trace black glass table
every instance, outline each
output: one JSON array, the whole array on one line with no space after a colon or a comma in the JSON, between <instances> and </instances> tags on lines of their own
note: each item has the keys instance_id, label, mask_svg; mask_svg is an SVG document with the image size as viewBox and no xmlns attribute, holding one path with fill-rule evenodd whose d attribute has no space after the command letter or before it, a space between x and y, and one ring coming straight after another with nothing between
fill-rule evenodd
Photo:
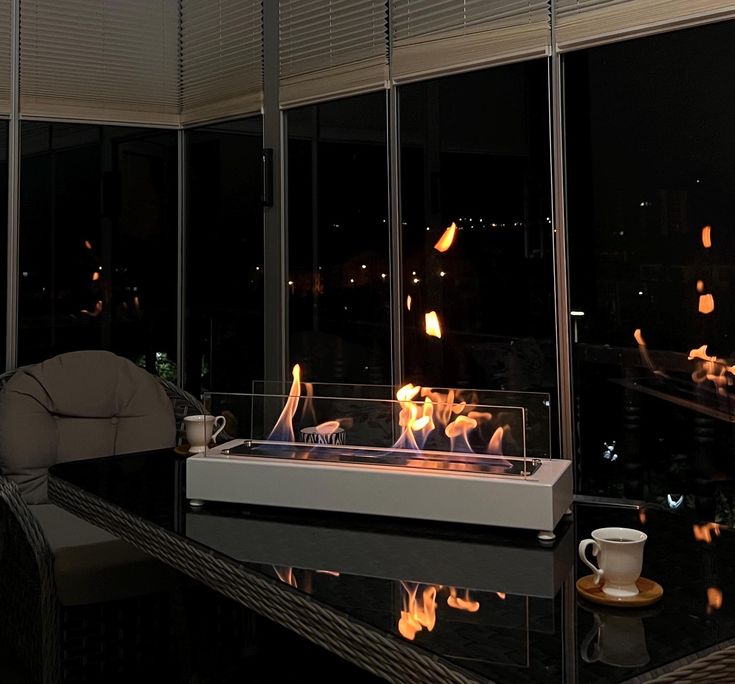
<instances>
[{"instance_id":1,"label":"black glass table","mask_svg":"<svg viewBox=\"0 0 735 684\"><path fill-rule=\"evenodd\" d=\"M380 677L393 682L499 682L576 682L593 683L640 682L735 681L735 613L731 605L735 548L731 531L696 527L686 516L658 509L576 502L572 516L559 526L554 544L543 548L532 532L212 503L193 510L185 497L185 458L170 450L59 464L49 471L50 500L116 535L245 606ZM617 609L589 604L576 594L575 580L588 571L577 559L577 543L601 526L635 527L648 533L643 574L661 584L666 592L660 603L641 609Z\"/></svg>"}]
</instances>

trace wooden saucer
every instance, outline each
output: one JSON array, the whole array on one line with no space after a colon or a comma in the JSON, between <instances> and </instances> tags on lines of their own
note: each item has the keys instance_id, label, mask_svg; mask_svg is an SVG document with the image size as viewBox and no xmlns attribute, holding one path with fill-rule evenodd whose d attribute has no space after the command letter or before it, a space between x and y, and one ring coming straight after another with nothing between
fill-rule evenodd
<instances>
[{"instance_id":1,"label":"wooden saucer","mask_svg":"<svg viewBox=\"0 0 735 684\"><path fill-rule=\"evenodd\" d=\"M584 598L594 603L607 606L613 606L617 608L639 608L655 604L664 594L663 588L656 582L641 576L636 583L639 593L631 597L616 597L605 594L602 590L602 586L594 583L595 575L587 575L577 580L576 587L579 594Z\"/></svg>"}]
</instances>

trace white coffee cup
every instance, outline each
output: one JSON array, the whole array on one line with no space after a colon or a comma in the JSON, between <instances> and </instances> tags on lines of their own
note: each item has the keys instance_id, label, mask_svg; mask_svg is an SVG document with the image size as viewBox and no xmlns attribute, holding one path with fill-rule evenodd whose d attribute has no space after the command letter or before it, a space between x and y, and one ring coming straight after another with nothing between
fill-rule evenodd
<instances>
[{"instance_id":1,"label":"white coffee cup","mask_svg":"<svg viewBox=\"0 0 735 684\"><path fill-rule=\"evenodd\" d=\"M189 453L197 453L204 452L207 446L224 428L226 420L224 416L200 415L189 415L184 418L184 421L187 441L190 446Z\"/></svg>"},{"instance_id":2,"label":"white coffee cup","mask_svg":"<svg viewBox=\"0 0 735 684\"><path fill-rule=\"evenodd\" d=\"M634 529L618 527L608 527L594 530L591 534L592 538L582 540L579 545L579 557L594 572L596 585L602 583L602 591L609 596L622 598L635 596L639 593L636 583L641 574L644 545L647 538L646 534ZM598 560L599 568L592 564L586 557L586 549L590 544L593 548L593 554Z\"/></svg>"}]
</instances>

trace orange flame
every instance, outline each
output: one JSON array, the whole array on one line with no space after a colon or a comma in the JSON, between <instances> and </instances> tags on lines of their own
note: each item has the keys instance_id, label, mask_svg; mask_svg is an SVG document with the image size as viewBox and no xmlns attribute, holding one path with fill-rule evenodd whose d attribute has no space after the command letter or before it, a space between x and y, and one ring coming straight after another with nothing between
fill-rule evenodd
<instances>
[{"instance_id":1,"label":"orange flame","mask_svg":"<svg viewBox=\"0 0 735 684\"><path fill-rule=\"evenodd\" d=\"M427 586L423 591L421 596L417 598L418 584L412 584L402 581L401 584L404 591L403 602L403 607L398 625L398 630L401 635L408 640L414 640L416 634L424 628L428 631L433 631L436 621L436 596L437 590L435 586Z\"/></svg>"},{"instance_id":2,"label":"orange flame","mask_svg":"<svg viewBox=\"0 0 735 684\"><path fill-rule=\"evenodd\" d=\"M699 300L699 305L698 309L700 313L704 314L708 314L714 311L715 306L714 299L712 294L701 294Z\"/></svg>"},{"instance_id":3,"label":"orange flame","mask_svg":"<svg viewBox=\"0 0 735 684\"><path fill-rule=\"evenodd\" d=\"M304 382L303 384L306 395L302 410L304 417L310 417L312 423L316 423L317 421L316 413L314 405L314 392L313 383L309 382Z\"/></svg>"},{"instance_id":4,"label":"orange flame","mask_svg":"<svg viewBox=\"0 0 735 684\"><path fill-rule=\"evenodd\" d=\"M447 600L447 604L451 607L460 610L472 613L479 611L480 607L480 602L471 599L469 591L466 589L464 598L457 596L457 591L455 587L449 587L450 595Z\"/></svg>"},{"instance_id":5,"label":"orange flame","mask_svg":"<svg viewBox=\"0 0 735 684\"><path fill-rule=\"evenodd\" d=\"M83 308L80 313L87 315L91 317L98 317L102 313L103 307L103 302L100 300L98 300L95 305L95 309L91 312Z\"/></svg>"},{"instance_id":6,"label":"orange flame","mask_svg":"<svg viewBox=\"0 0 735 684\"><path fill-rule=\"evenodd\" d=\"M716 536L720 536L720 525L714 522L710 522L700 526L701 525L693 524L693 533L695 541L703 541L707 543L712 543L712 532Z\"/></svg>"},{"instance_id":7,"label":"orange flame","mask_svg":"<svg viewBox=\"0 0 735 684\"><path fill-rule=\"evenodd\" d=\"M634 332L634 337L639 347L639 351L642 359L650 370L657 374L662 374L656 368L653 363L648 352L646 342L642 335L641 329L636 329Z\"/></svg>"},{"instance_id":8,"label":"orange flame","mask_svg":"<svg viewBox=\"0 0 735 684\"><path fill-rule=\"evenodd\" d=\"M414 386L411 382L402 387L397 391L396 396L401 407L399 415L399 426L403 428L402 434L394 445L394 448L405 448L417 450L419 448L414 435L413 431L415 423L418 417L418 407L414 404L413 400L421 390L421 386Z\"/></svg>"},{"instance_id":9,"label":"orange flame","mask_svg":"<svg viewBox=\"0 0 735 684\"><path fill-rule=\"evenodd\" d=\"M505 600L506 598L506 593L504 592L496 592L496 594L500 600Z\"/></svg>"},{"instance_id":10,"label":"orange flame","mask_svg":"<svg viewBox=\"0 0 735 684\"><path fill-rule=\"evenodd\" d=\"M453 221L452 224L446 229L441 237L434 246L434 249L442 253L446 252L451 246L453 242L457 228L456 224Z\"/></svg>"},{"instance_id":11,"label":"orange flame","mask_svg":"<svg viewBox=\"0 0 735 684\"><path fill-rule=\"evenodd\" d=\"M488 412L471 411L467 414L469 418L475 419L478 423L480 425L491 420L492 418L492 414Z\"/></svg>"},{"instance_id":12,"label":"orange flame","mask_svg":"<svg viewBox=\"0 0 735 684\"><path fill-rule=\"evenodd\" d=\"M435 311L432 311L425 314L425 328L426 334L440 339L442 335L441 329L438 317Z\"/></svg>"},{"instance_id":13,"label":"orange flame","mask_svg":"<svg viewBox=\"0 0 735 684\"><path fill-rule=\"evenodd\" d=\"M645 509L640 509L639 512L639 520L642 525L646 524L647 518L646 512Z\"/></svg>"},{"instance_id":14,"label":"orange flame","mask_svg":"<svg viewBox=\"0 0 735 684\"><path fill-rule=\"evenodd\" d=\"M320 435L330 435L334 433L340 426L339 421L332 420L320 424L315 427L316 433Z\"/></svg>"},{"instance_id":15,"label":"orange flame","mask_svg":"<svg viewBox=\"0 0 735 684\"><path fill-rule=\"evenodd\" d=\"M430 396L435 408L435 416L437 424L443 427L451 420L453 403L455 394L454 390L449 390L447 394L439 392L434 392L428 388L422 388L421 393L422 397Z\"/></svg>"},{"instance_id":16,"label":"orange flame","mask_svg":"<svg viewBox=\"0 0 735 684\"><path fill-rule=\"evenodd\" d=\"M92 248L92 245L89 240L85 240L84 243L85 248L89 250L93 249Z\"/></svg>"},{"instance_id":17,"label":"orange flame","mask_svg":"<svg viewBox=\"0 0 735 684\"><path fill-rule=\"evenodd\" d=\"M407 295L406 306L407 306L407 310L410 311L411 309L412 303L412 299L411 295Z\"/></svg>"},{"instance_id":18,"label":"orange flame","mask_svg":"<svg viewBox=\"0 0 735 684\"><path fill-rule=\"evenodd\" d=\"M707 354L707 344L690 351L688 356L688 360L696 360L697 364L691 376L693 381L698 383L702 383L706 381L711 381L714 385L718 394L723 395L726 393L726 387L732 384L732 379L725 374L729 372L731 375L735 375L735 366L727 366L725 360Z\"/></svg>"},{"instance_id":19,"label":"orange flame","mask_svg":"<svg viewBox=\"0 0 735 684\"><path fill-rule=\"evenodd\" d=\"M100 276L99 272L98 271L94 271L92 275L92 281L96 281L99 280Z\"/></svg>"},{"instance_id":20,"label":"orange flame","mask_svg":"<svg viewBox=\"0 0 735 684\"><path fill-rule=\"evenodd\" d=\"M703 227L701 236L703 245L706 249L711 248L712 244L711 235L711 226L707 225L707 226Z\"/></svg>"},{"instance_id":21,"label":"orange flame","mask_svg":"<svg viewBox=\"0 0 735 684\"><path fill-rule=\"evenodd\" d=\"M422 415L415 420L411 428L419 448L423 447L429 435L436 428L433 418L434 406L430 399L426 397L422 406Z\"/></svg>"},{"instance_id":22,"label":"orange flame","mask_svg":"<svg viewBox=\"0 0 735 684\"><path fill-rule=\"evenodd\" d=\"M487 450L487 454L499 455L503 454L502 448L504 432L504 428L501 426L496 429L491 438L488 445Z\"/></svg>"},{"instance_id":23,"label":"orange flame","mask_svg":"<svg viewBox=\"0 0 735 684\"><path fill-rule=\"evenodd\" d=\"M704 284L702 280L698 280L696 284L696 289L698 293L702 293L704 290Z\"/></svg>"},{"instance_id":24,"label":"orange flame","mask_svg":"<svg viewBox=\"0 0 735 684\"><path fill-rule=\"evenodd\" d=\"M451 439L451 450L457 452L472 453L473 451L469 443L468 438L469 432L477 427L477 421L469 417L460 415L452 422L447 425L445 429L445 435Z\"/></svg>"},{"instance_id":25,"label":"orange flame","mask_svg":"<svg viewBox=\"0 0 735 684\"><path fill-rule=\"evenodd\" d=\"M288 399L274 427L268 437L269 440L290 441L294 441L294 433L292 421L297 409L301 392L300 373L300 368L299 364L295 364L292 371L293 381L289 392Z\"/></svg>"},{"instance_id":26,"label":"orange flame","mask_svg":"<svg viewBox=\"0 0 735 684\"><path fill-rule=\"evenodd\" d=\"M714 611L720 609L723 603L723 596L722 592L719 588L715 587L707 587L707 612L710 613Z\"/></svg>"},{"instance_id":27,"label":"orange flame","mask_svg":"<svg viewBox=\"0 0 735 684\"><path fill-rule=\"evenodd\" d=\"M279 580L295 588L298 588L298 585L292 567L286 567L272 566L277 575Z\"/></svg>"}]
</instances>

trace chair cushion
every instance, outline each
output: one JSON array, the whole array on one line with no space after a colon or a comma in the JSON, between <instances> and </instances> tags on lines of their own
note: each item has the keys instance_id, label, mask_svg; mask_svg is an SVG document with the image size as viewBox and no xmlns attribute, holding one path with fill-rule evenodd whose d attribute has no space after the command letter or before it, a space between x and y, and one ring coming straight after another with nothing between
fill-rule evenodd
<instances>
[{"instance_id":1,"label":"chair cushion","mask_svg":"<svg viewBox=\"0 0 735 684\"><path fill-rule=\"evenodd\" d=\"M175 446L175 420L170 403L163 389L153 376L126 359L104 351L84 351L63 354L36 365L19 369L0 393L0 471L16 482L25 501L30 504L47 503L47 470L54 463Z\"/></svg>"},{"instance_id":2,"label":"chair cushion","mask_svg":"<svg viewBox=\"0 0 735 684\"><path fill-rule=\"evenodd\" d=\"M54 571L59 599L63 605L82 605L126 598L164 590L170 587L174 575L174 571L127 543L114 537L104 530L95 526L52 504L41 504L28 507L41 525L55 558Z\"/></svg>"}]
</instances>

